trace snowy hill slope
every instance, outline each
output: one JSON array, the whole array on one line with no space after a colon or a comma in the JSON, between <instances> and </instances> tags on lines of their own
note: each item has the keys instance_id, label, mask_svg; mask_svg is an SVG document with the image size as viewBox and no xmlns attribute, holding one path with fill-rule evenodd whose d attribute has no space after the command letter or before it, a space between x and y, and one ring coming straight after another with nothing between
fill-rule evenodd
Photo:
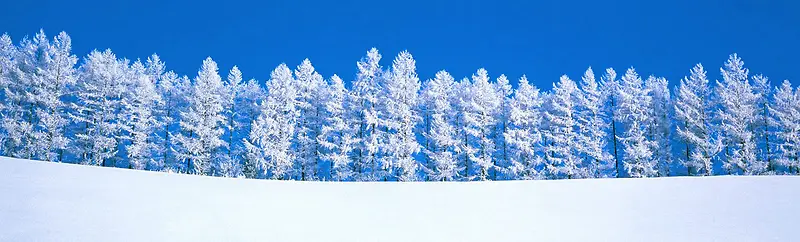
<instances>
[{"instance_id":1,"label":"snowy hill slope","mask_svg":"<svg viewBox=\"0 0 800 242\"><path fill-rule=\"evenodd\" d=\"M715 241L798 241L796 230L800 220L800 177L730 177L535 181L451 183L339 183L293 182L215 178L0 158L0 241L374 241Z\"/></svg>"}]
</instances>

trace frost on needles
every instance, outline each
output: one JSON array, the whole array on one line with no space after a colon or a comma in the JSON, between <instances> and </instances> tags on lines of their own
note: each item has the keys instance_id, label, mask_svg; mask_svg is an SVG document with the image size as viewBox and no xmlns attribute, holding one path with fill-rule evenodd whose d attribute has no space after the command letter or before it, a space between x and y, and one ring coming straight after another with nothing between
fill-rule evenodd
<instances>
[{"instance_id":1,"label":"frost on needles","mask_svg":"<svg viewBox=\"0 0 800 242\"><path fill-rule=\"evenodd\" d=\"M545 91L531 84L523 75L514 89L505 74L493 79L486 69L478 69L473 75L459 79L443 70L424 80L416 73L416 60L405 50L386 63L377 49L371 48L356 66L358 72L353 80L344 80L336 75L324 78L307 58L293 68L283 63L271 71L270 80L244 80L242 71L235 66L223 77L214 59L206 58L195 75L185 77L166 69L165 63L155 54L143 61L120 58L110 50L94 51L81 59L71 53L71 38L63 32L50 39L41 31L14 43L8 34L0 36L0 154L13 157L101 166L230 177L296 180L359 181L452 181L672 176L677 175L706 176L720 174L797 174L800 170L800 92L788 80L773 88L765 75L751 75L740 57L733 53L720 69L721 80L710 82L703 65L697 63L671 91L665 78L653 76L641 77L632 66L620 76L610 67L597 75L591 67L577 80L564 75Z\"/></svg>"}]
</instances>

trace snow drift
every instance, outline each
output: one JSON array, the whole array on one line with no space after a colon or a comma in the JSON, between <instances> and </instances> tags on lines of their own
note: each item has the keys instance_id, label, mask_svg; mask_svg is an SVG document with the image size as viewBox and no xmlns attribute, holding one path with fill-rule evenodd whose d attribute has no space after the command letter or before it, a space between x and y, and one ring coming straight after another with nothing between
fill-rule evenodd
<instances>
[{"instance_id":1,"label":"snow drift","mask_svg":"<svg viewBox=\"0 0 800 242\"><path fill-rule=\"evenodd\" d=\"M766 241L796 241L795 228L800 221L800 177L693 177L646 179L617 179L443 183L340 183L246 180L172 174L0 158L0 241L345 241L399 241L406 242L429 241Z\"/></svg>"}]
</instances>

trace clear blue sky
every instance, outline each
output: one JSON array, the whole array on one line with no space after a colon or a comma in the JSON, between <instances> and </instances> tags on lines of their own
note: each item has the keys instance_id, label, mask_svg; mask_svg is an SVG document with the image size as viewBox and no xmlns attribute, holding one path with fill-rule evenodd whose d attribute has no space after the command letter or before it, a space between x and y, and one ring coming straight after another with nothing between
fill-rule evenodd
<instances>
[{"instance_id":1,"label":"clear blue sky","mask_svg":"<svg viewBox=\"0 0 800 242\"><path fill-rule=\"evenodd\" d=\"M609 66L619 70L634 65L642 76L653 74L667 77L674 84L696 63L703 62L713 80L719 78L719 68L730 53L738 52L752 73L764 73L776 84L787 78L798 84L800 73L800 3L791 0L775 1L701 1L683 0L657 1L438 1L434 0L374 1L339 0L335 1L168 1L152 0L130 1L22 1L3 1L0 10L0 32L8 32L16 41L43 28L51 36L62 30L72 35L74 52L82 58L93 49L111 48L117 54L131 59L144 58L155 52L162 56L168 68L193 77L206 55L215 58L224 73L235 64L241 68L245 76L265 80L272 69L283 62L294 68L304 58L309 58L326 78L335 73L349 81L356 72L355 62L371 47L377 47L384 56L383 66L388 66L399 51L407 49L415 56L421 79L431 78L437 70L446 69L458 78L470 75L479 67L485 67L493 78L504 72L514 80L524 74L545 90L563 73L577 79L590 64L597 72Z\"/></svg>"}]
</instances>

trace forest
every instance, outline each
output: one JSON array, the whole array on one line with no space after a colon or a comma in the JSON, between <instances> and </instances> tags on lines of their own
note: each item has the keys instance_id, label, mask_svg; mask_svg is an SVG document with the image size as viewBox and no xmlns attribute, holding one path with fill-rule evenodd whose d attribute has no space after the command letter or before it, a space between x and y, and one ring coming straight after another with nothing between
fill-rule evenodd
<instances>
[{"instance_id":1,"label":"forest","mask_svg":"<svg viewBox=\"0 0 800 242\"><path fill-rule=\"evenodd\" d=\"M223 77L214 59L204 59L197 73L189 76L169 71L156 53L143 60L129 60L115 55L111 50L95 50L80 59L72 53L70 37L64 31L49 39L42 30L15 43L7 33L0 38L0 156L88 165L226 177L314 181L467 181L733 175L795 175L800 173L800 93L787 79L774 86L765 75L751 74L738 54L731 54L719 69L722 80L709 80L703 64L689 65L687 75L671 88L666 77L640 76L633 67L623 71L587 69L579 79L563 75L549 87L537 87L521 76L514 88L506 75L492 77L482 67L470 76L458 79L442 69L429 79L421 80L416 71L416 61L408 51L400 52L388 65L374 47L356 64L358 72L350 81L336 75L322 77L307 58L294 68L282 63L271 71L269 80L245 80L236 65Z\"/></svg>"}]
</instances>

